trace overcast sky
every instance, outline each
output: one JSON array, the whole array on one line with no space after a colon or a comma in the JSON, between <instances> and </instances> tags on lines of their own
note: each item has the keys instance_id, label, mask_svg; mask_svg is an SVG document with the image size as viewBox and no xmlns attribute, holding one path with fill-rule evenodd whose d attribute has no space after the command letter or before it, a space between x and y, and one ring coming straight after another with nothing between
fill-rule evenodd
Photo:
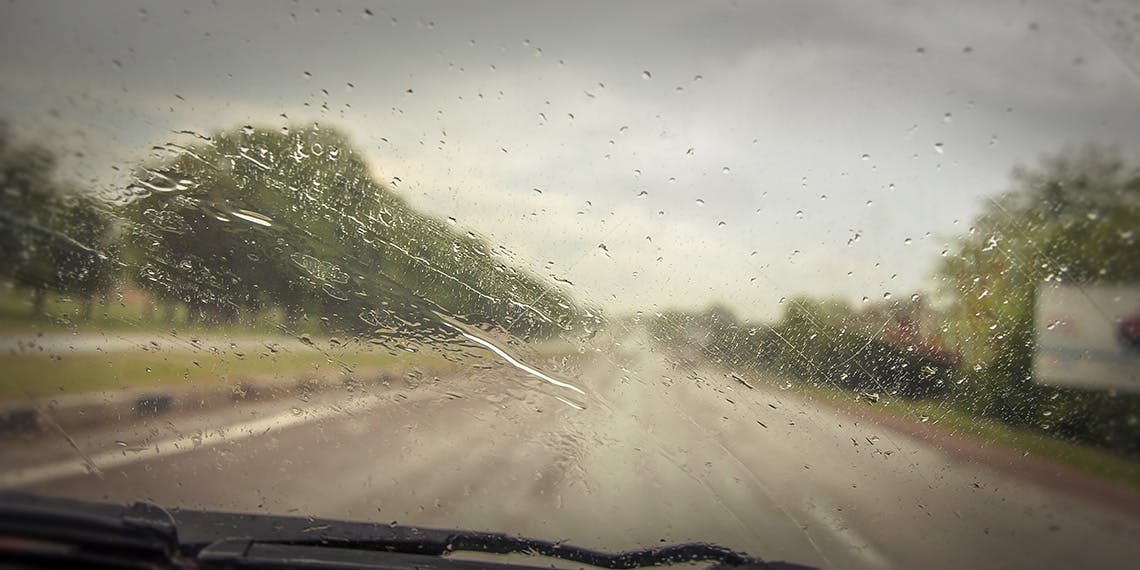
<instances>
[{"instance_id":1,"label":"overcast sky","mask_svg":"<svg viewBox=\"0 0 1140 570\"><path fill-rule=\"evenodd\" d=\"M1007 187L1011 167L1086 141L1118 145L1132 158L1140 147L1140 13L1132 3L988 2L743 2L735 4L596 2L423 2L387 4L248 2L227 3L17 2L4 5L0 41L0 110L23 134L86 154L69 162L67 176L107 187L122 183L129 168L181 129L204 133L248 123L274 125L313 120L342 127L368 155L376 175L416 205L505 246L533 270L573 282L577 295L616 309L698 306L720 300L751 316L776 317L782 297L795 294L834 295L855 302L930 288L937 258L990 197Z\"/></svg>"}]
</instances>

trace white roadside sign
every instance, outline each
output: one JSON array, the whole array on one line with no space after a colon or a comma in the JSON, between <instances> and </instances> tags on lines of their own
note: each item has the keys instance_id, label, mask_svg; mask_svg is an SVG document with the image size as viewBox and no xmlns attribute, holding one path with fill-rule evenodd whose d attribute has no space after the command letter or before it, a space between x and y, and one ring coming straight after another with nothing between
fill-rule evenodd
<instances>
[{"instance_id":1,"label":"white roadside sign","mask_svg":"<svg viewBox=\"0 0 1140 570\"><path fill-rule=\"evenodd\" d=\"M1046 284L1038 287L1035 312L1036 346L1034 358L1034 376L1037 383L1094 389L1111 389L1126 392L1140 392L1140 286L1082 286Z\"/></svg>"}]
</instances>

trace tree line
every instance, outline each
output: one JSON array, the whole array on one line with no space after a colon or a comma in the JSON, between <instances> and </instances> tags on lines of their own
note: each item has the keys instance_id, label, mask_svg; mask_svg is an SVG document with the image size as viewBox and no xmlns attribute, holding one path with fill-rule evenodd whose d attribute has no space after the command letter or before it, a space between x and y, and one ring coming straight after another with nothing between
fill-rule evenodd
<instances>
[{"instance_id":1,"label":"tree line","mask_svg":"<svg viewBox=\"0 0 1140 570\"><path fill-rule=\"evenodd\" d=\"M496 328L523 339L593 334L602 324L601 314L513 262L479 237L417 210L372 175L364 158L342 132L315 124L279 130L246 126L166 146L136 167L132 183L107 201L57 177L57 157L43 146L18 142L5 123L0 123L0 274L33 294L33 312L41 312L48 291L74 296L90 311L91 299L128 282L169 306L183 306L188 319L209 324L241 323L254 315L277 313L285 330L343 331L409 350L454 332L456 324ZM662 311L644 320L647 331L680 360L710 359L730 368L759 370L856 391L871 397L941 398L967 413L1140 456L1140 398L1134 395L1046 386L1033 380L1035 294L1040 283L1137 284L1140 271L1134 235L1140 220L1140 170L1127 164L1116 150L1093 146L1044 158L1037 167L1015 169L1009 190L988 201L971 227L939 261L936 310L922 296L854 308L836 300L796 297L786 301L784 315L775 323L749 322L721 305L702 311Z\"/></svg>"},{"instance_id":2,"label":"tree line","mask_svg":"<svg viewBox=\"0 0 1140 570\"><path fill-rule=\"evenodd\" d=\"M738 319L729 309L716 305L704 311L662 311L646 319L651 335L678 358L686 359L696 352L730 369L751 370L852 390L870 397L937 398L967 413L1073 441L1104 446L1124 455L1140 456L1140 395L1042 385L1032 376L1035 345L1034 309L1039 285L1050 283L1078 285L1140 284L1140 264L1135 233L1140 227L1140 169L1123 161L1118 150L1093 145L1043 158L1037 167L1014 169L1011 187L986 203L970 228L940 260L936 274L940 289L929 293L939 304L920 308L926 294L907 300L883 301L858 310L839 300L798 297L786 301L783 316L774 324Z\"/></svg>"},{"instance_id":3,"label":"tree line","mask_svg":"<svg viewBox=\"0 0 1140 570\"><path fill-rule=\"evenodd\" d=\"M191 322L233 324L266 311L276 311L287 330L344 331L411 348L435 334L452 335L456 324L498 328L524 339L595 329L601 319L559 288L522 268L474 234L416 210L371 174L364 158L343 133L323 125L308 125L285 129L242 127L195 138L187 144L167 144L135 169L132 183L108 203L54 179L55 157L41 146L15 143L6 126L0 133L3 194L0 240L4 276L42 296L49 290L89 298L120 282L130 282L163 303L183 305Z\"/></svg>"},{"instance_id":4,"label":"tree line","mask_svg":"<svg viewBox=\"0 0 1140 570\"><path fill-rule=\"evenodd\" d=\"M120 252L118 245L113 238L113 222L100 203L72 185L57 180L53 176L58 160L55 154L41 144L17 144L7 123L0 121L0 267L4 276L33 292L33 312L42 314L47 293L53 291L76 296L85 300L85 313L90 311L92 297L112 286Z\"/></svg>"}]
</instances>

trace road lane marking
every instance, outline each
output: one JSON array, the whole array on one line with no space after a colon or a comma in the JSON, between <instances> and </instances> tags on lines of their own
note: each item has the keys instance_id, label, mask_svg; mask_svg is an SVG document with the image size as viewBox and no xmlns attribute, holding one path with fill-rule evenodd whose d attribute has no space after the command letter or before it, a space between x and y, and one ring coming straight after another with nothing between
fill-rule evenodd
<instances>
[{"instance_id":1,"label":"road lane marking","mask_svg":"<svg viewBox=\"0 0 1140 570\"><path fill-rule=\"evenodd\" d=\"M367 399L356 400L343 404L323 406L298 413L294 408L272 416L228 425L205 432L169 438L147 446L147 452L139 452L119 447L91 454L86 457L78 457L10 470L0 474L0 489L6 489L29 486L61 478L92 473L91 464L99 471L120 467L133 463L165 457L202 449L224 443L236 442L292 427L355 412L364 411L384 402L378 395Z\"/></svg>"},{"instance_id":2,"label":"road lane marking","mask_svg":"<svg viewBox=\"0 0 1140 570\"><path fill-rule=\"evenodd\" d=\"M864 568L884 569L892 566L885 556L874 547L871 542L855 531L836 509L817 497L813 498L805 497L802 507L804 512L816 521L820 527L829 531L832 537L842 546L842 550L852 556L861 560Z\"/></svg>"}]
</instances>

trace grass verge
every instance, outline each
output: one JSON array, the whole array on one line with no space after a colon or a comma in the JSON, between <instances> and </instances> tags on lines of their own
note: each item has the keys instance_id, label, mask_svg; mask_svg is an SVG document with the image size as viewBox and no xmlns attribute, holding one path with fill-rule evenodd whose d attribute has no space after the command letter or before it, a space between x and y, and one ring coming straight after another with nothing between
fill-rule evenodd
<instances>
[{"instance_id":1,"label":"grass verge","mask_svg":"<svg viewBox=\"0 0 1140 570\"><path fill-rule=\"evenodd\" d=\"M439 371L451 369L455 365L432 353L393 355L385 351L361 351L324 354L315 350L293 350L274 353L267 349L253 353L218 353L202 350L127 351L56 355L0 355L0 400L8 400L129 388L181 389L186 388L233 387L240 383L263 384L290 384L306 378L326 378L341 374L356 375L384 372L398 376L417 369Z\"/></svg>"},{"instance_id":2,"label":"grass verge","mask_svg":"<svg viewBox=\"0 0 1140 570\"><path fill-rule=\"evenodd\" d=\"M778 379L780 386L791 384L790 390L803 396L820 400L845 408L869 407L875 412L886 414L947 431L954 435L961 435L1056 461L1140 490L1140 461L1129 459L1095 447L1076 443L1019 428L970 414L945 401L893 399L884 399L874 404L858 399L856 393L831 386L817 386L807 382Z\"/></svg>"},{"instance_id":3,"label":"grass verge","mask_svg":"<svg viewBox=\"0 0 1140 570\"><path fill-rule=\"evenodd\" d=\"M247 322L220 324L188 321L186 307L179 304L172 306L169 315L156 306L146 306L144 301L122 302L109 299L100 299L88 303L70 296L50 292L45 295L41 314L34 314L32 294L22 288L0 292L0 332L24 333L30 331L104 332L111 331L154 332L175 329L188 332L219 333L274 333L278 328L276 315L269 311L251 315Z\"/></svg>"}]
</instances>

